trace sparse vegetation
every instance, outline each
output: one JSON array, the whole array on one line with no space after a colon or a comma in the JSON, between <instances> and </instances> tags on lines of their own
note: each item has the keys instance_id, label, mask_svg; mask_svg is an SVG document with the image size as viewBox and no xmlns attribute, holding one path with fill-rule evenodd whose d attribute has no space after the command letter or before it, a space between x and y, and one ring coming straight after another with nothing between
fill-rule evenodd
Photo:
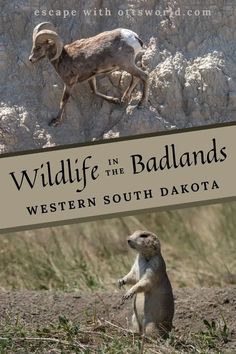
<instances>
[{"instance_id":1,"label":"sparse vegetation","mask_svg":"<svg viewBox=\"0 0 236 354\"><path fill-rule=\"evenodd\" d=\"M208 354L213 353L223 354L222 348L222 341L229 340L230 332L226 323L222 324L215 321L210 321L204 320L203 325L203 330L198 333L187 333L181 337L172 332L166 341L160 340L157 342L149 338L145 338L142 350L142 338L134 335L131 332L108 321L102 321L98 319L86 326L73 322L63 315L60 315L57 322L53 322L46 326L40 326L34 330L28 328L22 319L18 317L14 320L7 319L0 338L0 353L58 353L62 354L69 353L76 353L90 354L94 353L103 354L118 354L122 353L133 354L141 353L145 354L154 353L159 354L163 353L168 354L180 354L189 353Z\"/></svg>"},{"instance_id":2,"label":"sparse vegetation","mask_svg":"<svg viewBox=\"0 0 236 354\"><path fill-rule=\"evenodd\" d=\"M230 331L225 321L224 320L222 324L220 321L211 320L211 322L205 319L204 321L203 321L206 328L206 329L202 331L198 334L195 334L195 338L201 341L201 343L204 343L207 348L216 349L216 345L217 341L221 342L226 343L230 340Z\"/></svg>"},{"instance_id":3,"label":"sparse vegetation","mask_svg":"<svg viewBox=\"0 0 236 354\"><path fill-rule=\"evenodd\" d=\"M186 333L185 336L179 337L173 331L167 341L161 340L157 342L149 338L142 339L138 336L133 334L128 330L118 326L108 321L98 320L85 327L79 323L74 323L64 316L59 316L58 321L47 326L39 326L36 330L28 329L23 320L18 318L13 322L7 322L5 328L1 331L0 344L0 353L22 353L26 354L47 353L58 353L63 354L70 353L93 354L91 353L104 354L118 354L122 353L133 354L152 354L183 354L187 353L210 354L222 354L221 345L222 341L225 341L225 335L228 337L230 333L226 323L222 326L214 321L210 323L205 319L202 327L207 329L197 333Z\"/></svg>"}]
</instances>

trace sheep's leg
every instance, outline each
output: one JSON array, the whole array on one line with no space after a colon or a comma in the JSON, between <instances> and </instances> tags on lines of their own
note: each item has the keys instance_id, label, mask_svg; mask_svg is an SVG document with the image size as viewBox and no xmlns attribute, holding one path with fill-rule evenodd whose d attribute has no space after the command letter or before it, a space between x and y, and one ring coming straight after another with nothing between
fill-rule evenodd
<instances>
[{"instance_id":1,"label":"sheep's leg","mask_svg":"<svg viewBox=\"0 0 236 354\"><path fill-rule=\"evenodd\" d=\"M135 77L132 75L132 79L130 84L125 91L122 97L121 102L125 102L129 103L129 102L131 98L132 93L140 80L139 78Z\"/></svg>"},{"instance_id":2,"label":"sheep's leg","mask_svg":"<svg viewBox=\"0 0 236 354\"><path fill-rule=\"evenodd\" d=\"M66 103L67 103L71 95L71 88L70 88L66 85L65 84L62 96L60 103L60 109L58 114L56 118L53 118L49 124L49 125L54 126L56 126L62 123L63 119L63 115Z\"/></svg>"},{"instance_id":3,"label":"sheep's leg","mask_svg":"<svg viewBox=\"0 0 236 354\"><path fill-rule=\"evenodd\" d=\"M111 97L113 96L108 96L103 94L98 91L97 92L96 79L95 77L91 77L93 78L89 79L89 84L91 89L94 94L100 97L101 97L109 102L116 103L120 103L120 102L119 98Z\"/></svg>"},{"instance_id":4,"label":"sheep's leg","mask_svg":"<svg viewBox=\"0 0 236 354\"><path fill-rule=\"evenodd\" d=\"M129 100L128 93L130 89L133 84L134 80L134 78L131 74L131 81L130 83L123 94L122 99L121 97L121 102L127 102L128 104Z\"/></svg>"},{"instance_id":5,"label":"sheep's leg","mask_svg":"<svg viewBox=\"0 0 236 354\"><path fill-rule=\"evenodd\" d=\"M148 79L149 77L147 73L146 73L135 65L134 63L131 67L131 65L129 66L124 67L124 69L132 75L139 79L143 82L143 92L142 97L139 103L139 106L147 102L149 91L149 84Z\"/></svg>"}]
</instances>

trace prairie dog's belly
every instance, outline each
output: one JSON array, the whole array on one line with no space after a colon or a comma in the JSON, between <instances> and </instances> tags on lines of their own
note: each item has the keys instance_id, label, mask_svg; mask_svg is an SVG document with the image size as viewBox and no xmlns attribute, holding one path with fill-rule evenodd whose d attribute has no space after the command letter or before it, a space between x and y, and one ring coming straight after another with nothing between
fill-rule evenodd
<instances>
[{"instance_id":1,"label":"prairie dog's belly","mask_svg":"<svg viewBox=\"0 0 236 354\"><path fill-rule=\"evenodd\" d=\"M144 293L138 293L134 301L134 308L139 323L142 325L144 318L146 322L151 322L160 323L165 320L173 317L174 310L172 289L169 283L168 278L162 285L158 286L154 286L151 291Z\"/></svg>"},{"instance_id":2,"label":"prairie dog's belly","mask_svg":"<svg viewBox=\"0 0 236 354\"><path fill-rule=\"evenodd\" d=\"M134 313L140 326L142 326L144 318L145 318L144 311L145 297L144 293L138 293L135 298L134 301Z\"/></svg>"}]
</instances>

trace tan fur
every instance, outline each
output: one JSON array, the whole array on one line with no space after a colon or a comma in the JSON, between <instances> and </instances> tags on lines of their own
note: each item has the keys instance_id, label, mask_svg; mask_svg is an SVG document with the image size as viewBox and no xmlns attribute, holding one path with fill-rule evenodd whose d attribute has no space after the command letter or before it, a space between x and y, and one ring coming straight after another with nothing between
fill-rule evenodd
<instances>
[{"instance_id":1,"label":"tan fur","mask_svg":"<svg viewBox=\"0 0 236 354\"><path fill-rule=\"evenodd\" d=\"M165 336L171 331L174 312L174 302L171 284L167 275L165 263L161 253L161 248L159 239L155 234L147 231L135 231L128 239L129 246L137 251L138 255L133 266L128 274L118 281L119 288L127 283L133 285L126 293L123 297L123 301L134 297L134 312L132 320L133 328L134 332L147 335L152 337Z\"/></svg>"},{"instance_id":2,"label":"tan fur","mask_svg":"<svg viewBox=\"0 0 236 354\"><path fill-rule=\"evenodd\" d=\"M148 74L141 69L136 64L136 55L140 54L143 43L137 34L127 29L118 28L110 31L106 31L92 37L81 39L65 45L52 24L47 22L43 22L35 27L33 33L33 44L29 60L31 63L35 63L47 56L64 83L64 89L60 104L60 108L57 116L51 120L50 125L56 126L62 122L64 113L65 107L72 93L73 88L76 83L88 81L91 89L94 94L112 103L129 103L132 93L139 81L143 83L143 92L138 107L146 103L148 99L149 87ZM131 75L132 79L131 83L121 98L106 95L100 92L96 86L96 76L102 74L106 74L118 69L126 71Z\"/></svg>"}]
</instances>

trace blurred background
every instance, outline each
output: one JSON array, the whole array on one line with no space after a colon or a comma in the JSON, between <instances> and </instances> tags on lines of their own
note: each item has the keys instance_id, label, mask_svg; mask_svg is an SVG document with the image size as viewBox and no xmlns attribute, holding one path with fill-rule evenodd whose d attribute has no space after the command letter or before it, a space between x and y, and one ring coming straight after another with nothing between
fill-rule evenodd
<instances>
[{"instance_id":1,"label":"blurred background","mask_svg":"<svg viewBox=\"0 0 236 354\"><path fill-rule=\"evenodd\" d=\"M122 276L130 269L136 255L134 251L128 248L126 237L137 229L147 229L159 235L162 246L162 252L167 265L168 273L174 287L198 287L225 286L236 283L236 202L222 204L139 215L57 227L0 235L0 290L6 290L23 289L44 290L81 291L88 292L117 289L117 279Z\"/></svg>"}]
</instances>

